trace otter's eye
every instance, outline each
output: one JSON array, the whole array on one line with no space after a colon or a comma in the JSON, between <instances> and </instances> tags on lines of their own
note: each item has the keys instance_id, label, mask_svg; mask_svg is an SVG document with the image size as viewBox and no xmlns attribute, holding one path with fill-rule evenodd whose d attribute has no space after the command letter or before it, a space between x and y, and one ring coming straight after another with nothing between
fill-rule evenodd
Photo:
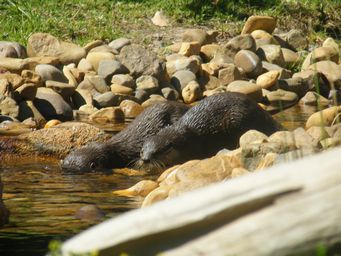
<instances>
[{"instance_id":1,"label":"otter's eye","mask_svg":"<svg viewBox=\"0 0 341 256\"><path fill-rule=\"evenodd\" d=\"M96 167L96 163L95 162L92 162L90 163L90 167L93 171Z\"/></svg>"}]
</instances>

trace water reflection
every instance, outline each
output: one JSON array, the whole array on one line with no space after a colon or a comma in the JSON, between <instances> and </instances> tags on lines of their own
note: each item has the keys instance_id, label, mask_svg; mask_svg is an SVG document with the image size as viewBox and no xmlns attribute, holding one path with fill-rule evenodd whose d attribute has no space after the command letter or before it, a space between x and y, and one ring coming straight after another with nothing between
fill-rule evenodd
<instances>
[{"instance_id":1,"label":"water reflection","mask_svg":"<svg viewBox=\"0 0 341 256\"><path fill-rule=\"evenodd\" d=\"M4 187L4 203L11 213L10 218L10 223L4 227L0 229L0 255L17 255L15 254L3 254L15 250L15 253L19 253L22 248L16 252L15 245L12 249L14 243L18 238L24 244L23 239L27 240L27 253L37 247L34 243L45 244L45 250L49 239L55 236L60 237L68 237L84 229L93 223L80 220L75 217L76 211L83 206L91 204L95 204L106 214L106 218L112 217L122 212L138 207L140 203L140 199L118 197L113 195L112 191L118 189L123 189L131 186L143 178L140 176L129 176L122 174L114 174L108 175L100 173L78 174L72 174L63 172L59 167L59 162L55 160L51 160L42 162L35 162L31 159L25 159L25 162L7 164L0 167L0 171ZM34 251L31 255L37 255L38 251Z\"/></svg>"}]
</instances>

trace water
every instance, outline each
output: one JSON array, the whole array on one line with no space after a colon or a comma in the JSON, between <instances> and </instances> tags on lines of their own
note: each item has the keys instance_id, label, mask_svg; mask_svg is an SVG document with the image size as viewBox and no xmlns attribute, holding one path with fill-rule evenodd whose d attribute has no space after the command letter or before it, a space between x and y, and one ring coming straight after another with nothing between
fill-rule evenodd
<instances>
[{"instance_id":1,"label":"water","mask_svg":"<svg viewBox=\"0 0 341 256\"><path fill-rule=\"evenodd\" d=\"M32 159L20 159L20 163L16 162L0 166L0 172L4 186L4 203L11 212L9 224L0 229L0 256L25 255L32 255L36 256L43 255L47 252L48 242L54 239L64 240L94 224L86 221L77 219L74 215L81 206L96 204L105 214L105 218L109 218L138 207L141 199L119 197L112 194L112 190L128 188L142 179L156 177L136 176L131 176L125 173L121 174L115 173L110 175L99 173L91 173L81 175L66 173L61 170L57 161L53 159L42 160ZM297 106L286 110L273 116L289 130L304 126L306 119L317 109L313 108L302 108Z\"/></svg>"}]
</instances>

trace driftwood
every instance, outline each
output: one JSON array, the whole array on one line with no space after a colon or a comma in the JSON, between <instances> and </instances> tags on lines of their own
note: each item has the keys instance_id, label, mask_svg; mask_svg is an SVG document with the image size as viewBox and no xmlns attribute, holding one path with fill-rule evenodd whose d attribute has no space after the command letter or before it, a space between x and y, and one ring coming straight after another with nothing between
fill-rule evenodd
<instances>
[{"instance_id":1,"label":"driftwood","mask_svg":"<svg viewBox=\"0 0 341 256\"><path fill-rule=\"evenodd\" d=\"M312 255L320 245L336 249L341 242L341 149L335 149L298 161L273 167L265 171L241 177L191 192L177 198L159 203L149 207L132 211L98 225L76 236L63 244L62 249L63 255L96 251L101 255L118 255L124 252L130 255L244 255Z\"/></svg>"}]
</instances>

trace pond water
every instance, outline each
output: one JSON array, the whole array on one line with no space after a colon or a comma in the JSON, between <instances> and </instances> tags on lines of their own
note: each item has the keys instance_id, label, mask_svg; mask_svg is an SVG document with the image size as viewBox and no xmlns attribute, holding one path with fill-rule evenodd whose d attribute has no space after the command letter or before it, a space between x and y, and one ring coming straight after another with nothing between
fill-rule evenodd
<instances>
[{"instance_id":1,"label":"pond water","mask_svg":"<svg viewBox=\"0 0 341 256\"><path fill-rule=\"evenodd\" d=\"M15 163L0 164L0 173L4 186L4 203L11 212L9 224L0 229L0 256L19 255L45 255L50 240L64 240L94 224L83 220L77 219L74 215L80 207L87 205L97 205L105 214L105 218L109 218L138 207L142 199L118 197L112 194L112 190L128 188L142 179L156 177L148 177L141 175L135 175L123 170L112 174L92 173L82 175L66 173L61 170L58 161L53 159L42 160L41 159L18 159ZM306 119L317 109L309 108L293 107L273 116L286 128L291 130L304 125Z\"/></svg>"}]
</instances>

